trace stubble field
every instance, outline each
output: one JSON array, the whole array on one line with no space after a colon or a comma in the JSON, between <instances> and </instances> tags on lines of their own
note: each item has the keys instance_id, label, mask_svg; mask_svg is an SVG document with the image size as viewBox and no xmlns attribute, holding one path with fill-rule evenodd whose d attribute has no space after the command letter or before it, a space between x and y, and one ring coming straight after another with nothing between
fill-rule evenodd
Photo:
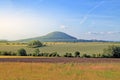
<instances>
[{"instance_id":1,"label":"stubble field","mask_svg":"<svg viewBox=\"0 0 120 80\"><path fill-rule=\"evenodd\" d=\"M0 80L119 80L120 78L120 65L119 61L118 63L110 62L112 63L106 62L102 63L102 62L93 63L88 61L88 63L57 63L50 63L46 62L42 63L28 62L30 63L22 62L0 62Z\"/></svg>"}]
</instances>

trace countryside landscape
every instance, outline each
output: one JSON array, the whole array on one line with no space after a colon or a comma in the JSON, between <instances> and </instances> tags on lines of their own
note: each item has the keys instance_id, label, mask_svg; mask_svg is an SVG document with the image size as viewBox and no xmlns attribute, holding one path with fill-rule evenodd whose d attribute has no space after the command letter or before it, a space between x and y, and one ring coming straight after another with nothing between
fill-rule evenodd
<instances>
[{"instance_id":1,"label":"countryside landscape","mask_svg":"<svg viewBox=\"0 0 120 80\"><path fill-rule=\"evenodd\" d=\"M0 80L119 80L120 78L120 37L119 24L120 26L119 19L119 14L120 10L118 9L120 1L106 0L73 0L52 0L54 1L48 0L6 0L4 1L0 0L0 12L1 10L0 17Z\"/></svg>"}]
</instances>

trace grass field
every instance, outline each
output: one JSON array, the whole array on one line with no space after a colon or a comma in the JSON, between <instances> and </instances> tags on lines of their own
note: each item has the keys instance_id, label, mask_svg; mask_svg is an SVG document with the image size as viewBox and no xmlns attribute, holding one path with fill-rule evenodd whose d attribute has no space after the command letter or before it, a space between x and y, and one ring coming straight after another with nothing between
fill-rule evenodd
<instances>
[{"instance_id":1,"label":"grass field","mask_svg":"<svg viewBox=\"0 0 120 80\"><path fill-rule=\"evenodd\" d=\"M82 55L83 54L85 53L88 54L97 54L102 53L104 48L106 48L111 45L120 45L119 43L110 43L96 42L90 42L82 43L84 42L76 43L59 43L61 42L56 43L50 42L52 43L44 43L47 45L44 47L39 48L40 50L40 52L46 53L57 52L62 55L63 54L65 54L67 52L74 53L76 51L80 51ZM8 45L1 43L0 44L0 51L10 51L15 52L19 49L21 48L25 48L28 54L29 53L33 53L34 52L34 48L28 48L25 44L19 45L21 44L17 45L19 44L15 45L16 44L12 45L14 44Z\"/></svg>"},{"instance_id":2,"label":"grass field","mask_svg":"<svg viewBox=\"0 0 120 80\"><path fill-rule=\"evenodd\" d=\"M23 63L17 62L13 63L9 62L4 62L6 63L0 63L0 80L119 80L120 78L120 63L66 63L68 64L60 63Z\"/></svg>"}]
</instances>

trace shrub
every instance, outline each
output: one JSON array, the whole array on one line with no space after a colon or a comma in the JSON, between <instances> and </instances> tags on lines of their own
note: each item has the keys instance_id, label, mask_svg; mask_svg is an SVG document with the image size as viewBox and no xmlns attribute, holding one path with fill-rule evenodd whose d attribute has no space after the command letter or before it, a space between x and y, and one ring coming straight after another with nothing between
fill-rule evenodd
<instances>
[{"instance_id":1,"label":"shrub","mask_svg":"<svg viewBox=\"0 0 120 80\"><path fill-rule=\"evenodd\" d=\"M111 58L111 55L109 54L102 54L101 57L104 58Z\"/></svg>"},{"instance_id":2,"label":"shrub","mask_svg":"<svg viewBox=\"0 0 120 80\"><path fill-rule=\"evenodd\" d=\"M75 57L80 57L80 53L81 52L77 51L74 53Z\"/></svg>"},{"instance_id":3,"label":"shrub","mask_svg":"<svg viewBox=\"0 0 120 80\"><path fill-rule=\"evenodd\" d=\"M112 57L116 58L120 58L120 46L116 46L112 45L114 46L109 46L108 48L104 49L104 54L107 54Z\"/></svg>"},{"instance_id":4,"label":"shrub","mask_svg":"<svg viewBox=\"0 0 120 80\"><path fill-rule=\"evenodd\" d=\"M91 56L87 54L83 54L82 57L85 58L91 58Z\"/></svg>"},{"instance_id":5,"label":"shrub","mask_svg":"<svg viewBox=\"0 0 120 80\"><path fill-rule=\"evenodd\" d=\"M92 54L92 58L96 58L97 57L96 54Z\"/></svg>"},{"instance_id":6,"label":"shrub","mask_svg":"<svg viewBox=\"0 0 120 80\"><path fill-rule=\"evenodd\" d=\"M28 44L28 47L35 48L43 46L42 45L42 43L38 40L32 40L34 41L30 41Z\"/></svg>"},{"instance_id":7,"label":"shrub","mask_svg":"<svg viewBox=\"0 0 120 80\"><path fill-rule=\"evenodd\" d=\"M17 56L17 53L14 52L10 54L13 56Z\"/></svg>"},{"instance_id":8,"label":"shrub","mask_svg":"<svg viewBox=\"0 0 120 80\"><path fill-rule=\"evenodd\" d=\"M10 45L11 44L7 42L6 45Z\"/></svg>"},{"instance_id":9,"label":"shrub","mask_svg":"<svg viewBox=\"0 0 120 80\"><path fill-rule=\"evenodd\" d=\"M3 52L0 51L0 55L3 55L1 53Z\"/></svg>"},{"instance_id":10,"label":"shrub","mask_svg":"<svg viewBox=\"0 0 120 80\"><path fill-rule=\"evenodd\" d=\"M32 56L32 54L30 53L28 54L26 55L28 56Z\"/></svg>"},{"instance_id":11,"label":"shrub","mask_svg":"<svg viewBox=\"0 0 120 80\"><path fill-rule=\"evenodd\" d=\"M44 57L48 57L49 55L49 53L41 53L40 55Z\"/></svg>"},{"instance_id":12,"label":"shrub","mask_svg":"<svg viewBox=\"0 0 120 80\"><path fill-rule=\"evenodd\" d=\"M60 57L58 53L57 55L57 52L52 52L54 53L49 54L49 57Z\"/></svg>"},{"instance_id":13,"label":"shrub","mask_svg":"<svg viewBox=\"0 0 120 80\"><path fill-rule=\"evenodd\" d=\"M97 58L101 58L102 55L101 54L97 54L96 58L97 56Z\"/></svg>"},{"instance_id":14,"label":"shrub","mask_svg":"<svg viewBox=\"0 0 120 80\"><path fill-rule=\"evenodd\" d=\"M16 53L15 52L7 51L0 51L0 55L7 56L16 56Z\"/></svg>"},{"instance_id":15,"label":"shrub","mask_svg":"<svg viewBox=\"0 0 120 80\"><path fill-rule=\"evenodd\" d=\"M63 56L66 57L73 57L71 53L67 53Z\"/></svg>"},{"instance_id":16,"label":"shrub","mask_svg":"<svg viewBox=\"0 0 120 80\"><path fill-rule=\"evenodd\" d=\"M7 56L11 56L12 54L12 52L3 51L2 50L1 55Z\"/></svg>"},{"instance_id":17,"label":"shrub","mask_svg":"<svg viewBox=\"0 0 120 80\"><path fill-rule=\"evenodd\" d=\"M38 48L34 50L34 52L33 56L40 56L40 50Z\"/></svg>"},{"instance_id":18,"label":"shrub","mask_svg":"<svg viewBox=\"0 0 120 80\"><path fill-rule=\"evenodd\" d=\"M22 48L17 51L19 56L27 56L26 50Z\"/></svg>"}]
</instances>

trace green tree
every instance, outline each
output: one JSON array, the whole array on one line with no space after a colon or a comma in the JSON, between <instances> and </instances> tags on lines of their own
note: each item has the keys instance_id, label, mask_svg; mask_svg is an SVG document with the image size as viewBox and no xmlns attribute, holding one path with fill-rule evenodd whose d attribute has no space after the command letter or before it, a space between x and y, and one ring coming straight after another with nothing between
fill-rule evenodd
<instances>
[{"instance_id":1,"label":"green tree","mask_svg":"<svg viewBox=\"0 0 120 80\"><path fill-rule=\"evenodd\" d=\"M42 47L42 43L38 40L33 40L29 42L28 45L28 46L33 48Z\"/></svg>"},{"instance_id":2,"label":"green tree","mask_svg":"<svg viewBox=\"0 0 120 80\"><path fill-rule=\"evenodd\" d=\"M96 54L92 54L92 58L96 58L98 56Z\"/></svg>"},{"instance_id":3,"label":"green tree","mask_svg":"<svg viewBox=\"0 0 120 80\"><path fill-rule=\"evenodd\" d=\"M66 57L73 57L71 53L67 53L63 56Z\"/></svg>"},{"instance_id":4,"label":"green tree","mask_svg":"<svg viewBox=\"0 0 120 80\"><path fill-rule=\"evenodd\" d=\"M80 57L80 53L81 52L77 51L74 53L75 57Z\"/></svg>"},{"instance_id":5,"label":"green tree","mask_svg":"<svg viewBox=\"0 0 120 80\"><path fill-rule=\"evenodd\" d=\"M92 57L88 54L83 54L82 57L85 58L90 58Z\"/></svg>"},{"instance_id":6,"label":"green tree","mask_svg":"<svg viewBox=\"0 0 120 80\"><path fill-rule=\"evenodd\" d=\"M40 50L38 48L34 50L34 52L33 56L40 56Z\"/></svg>"},{"instance_id":7,"label":"green tree","mask_svg":"<svg viewBox=\"0 0 120 80\"><path fill-rule=\"evenodd\" d=\"M56 52L52 52L54 53L49 54L49 57L60 57L60 55Z\"/></svg>"},{"instance_id":8,"label":"green tree","mask_svg":"<svg viewBox=\"0 0 120 80\"><path fill-rule=\"evenodd\" d=\"M112 45L114 46L109 46L108 48L104 49L104 54L107 54L110 58L110 56L116 58L120 58L120 46L116 46Z\"/></svg>"},{"instance_id":9,"label":"green tree","mask_svg":"<svg viewBox=\"0 0 120 80\"><path fill-rule=\"evenodd\" d=\"M19 56L27 56L26 50L22 48L17 51Z\"/></svg>"}]
</instances>

